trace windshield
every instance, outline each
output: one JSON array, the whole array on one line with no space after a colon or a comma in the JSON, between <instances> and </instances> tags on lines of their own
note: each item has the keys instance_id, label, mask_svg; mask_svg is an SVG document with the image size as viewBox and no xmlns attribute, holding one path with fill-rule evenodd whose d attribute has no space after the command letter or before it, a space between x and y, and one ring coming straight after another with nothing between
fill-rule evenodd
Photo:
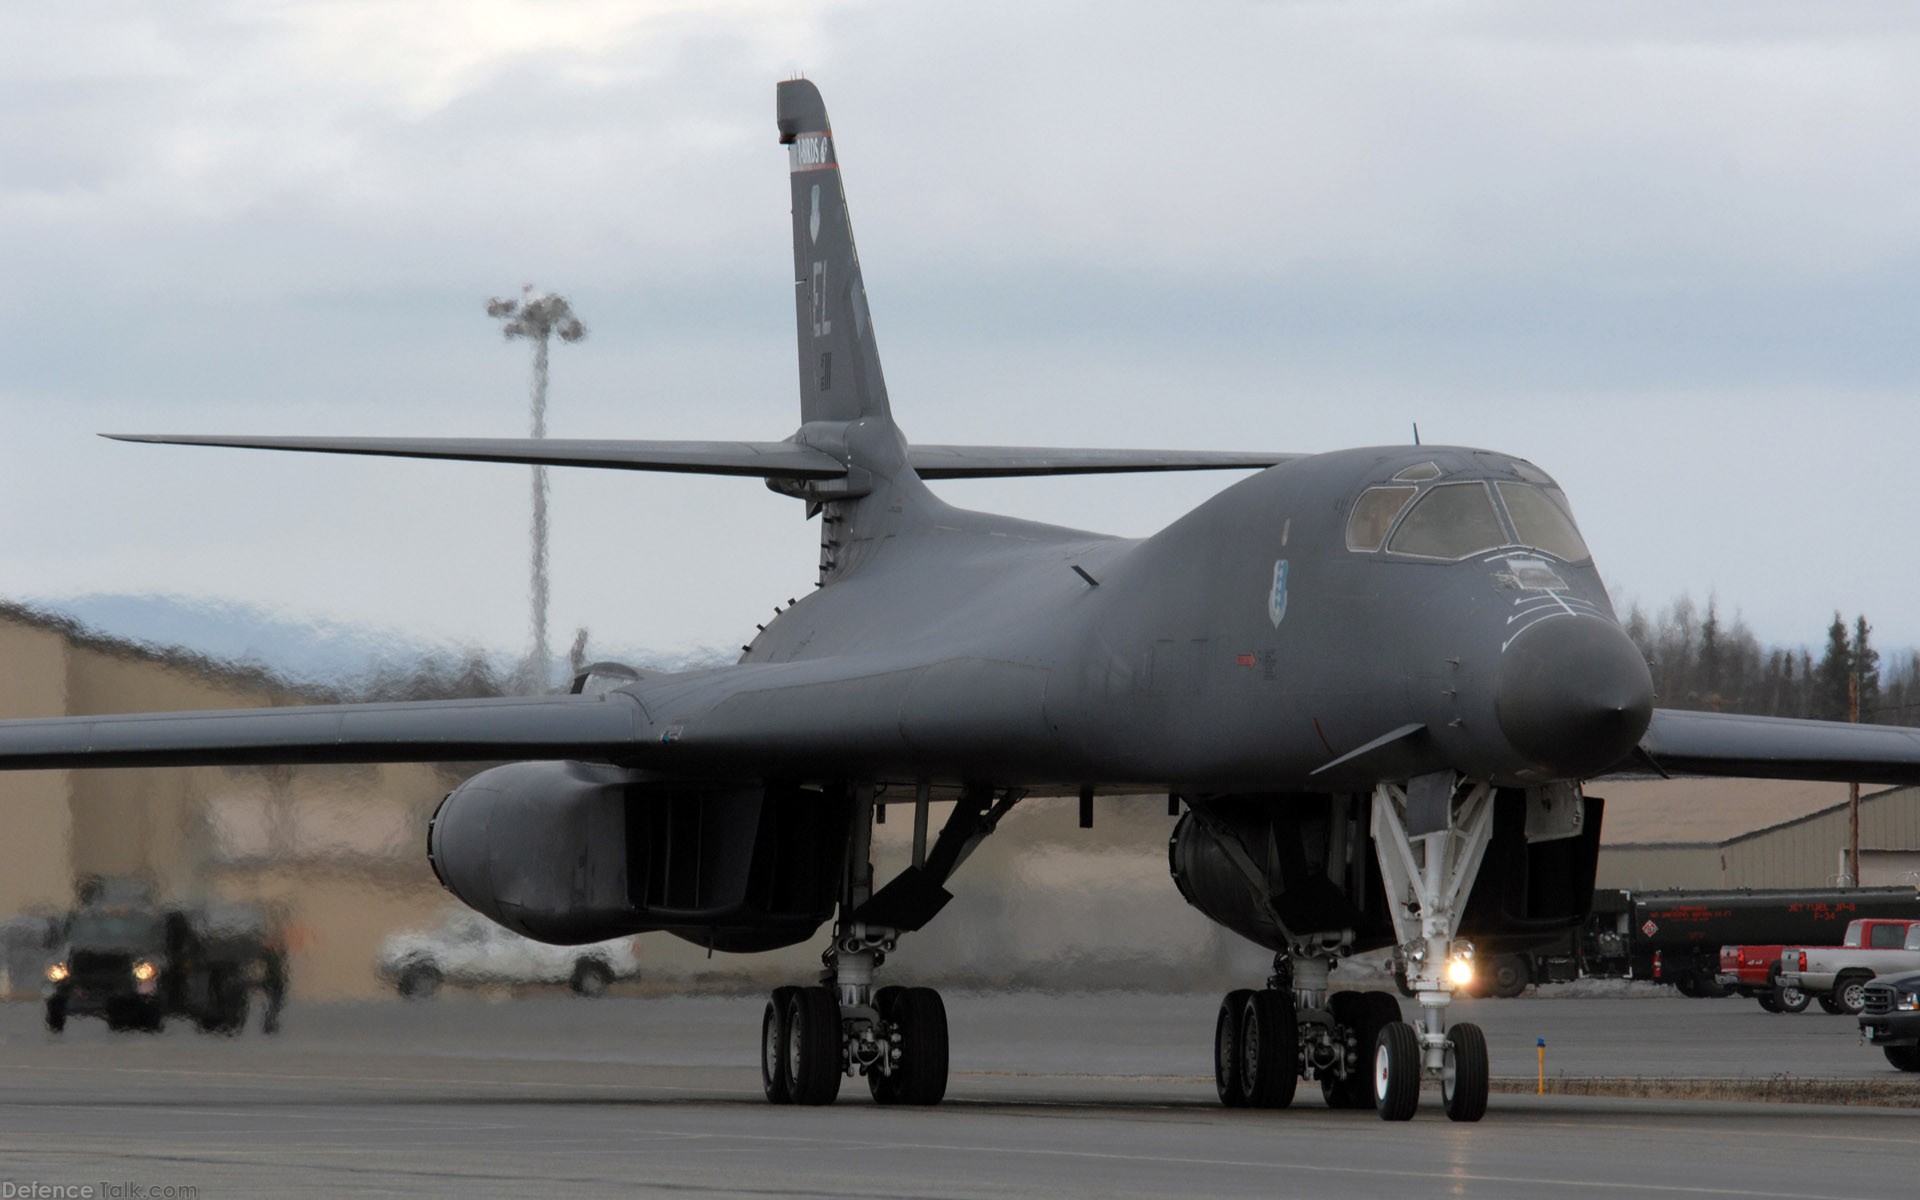
<instances>
[{"instance_id":1,"label":"windshield","mask_svg":"<svg viewBox=\"0 0 1920 1200\"><path fill-rule=\"evenodd\" d=\"M159 944L162 940L159 919L151 914L81 914L74 918L69 930L69 942L76 947L103 945L122 946Z\"/></svg>"},{"instance_id":2,"label":"windshield","mask_svg":"<svg viewBox=\"0 0 1920 1200\"><path fill-rule=\"evenodd\" d=\"M1391 552L1441 559L1457 559L1509 543L1486 484L1476 482L1436 485L1412 507L1387 546Z\"/></svg>"},{"instance_id":3,"label":"windshield","mask_svg":"<svg viewBox=\"0 0 1920 1200\"><path fill-rule=\"evenodd\" d=\"M1520 542L1571 562L1583 561L1589 553L1572 520L1564 495L1555 489L1503 482L1497 485Z\"/></svg>"},{"instance_id":4,"label":"windshield","mask_svg":"<svg viewBox=\"0 0 1920 1200\"><path fill-rule=\"evenodd\" d=\"M1399 487L1375 487L1364 492L1355 503L1347 531L1347 548L1356 551L1374 551L1379 549L1395 519L1415 493L1414 486Z\"/></svg>"}]
</instances>

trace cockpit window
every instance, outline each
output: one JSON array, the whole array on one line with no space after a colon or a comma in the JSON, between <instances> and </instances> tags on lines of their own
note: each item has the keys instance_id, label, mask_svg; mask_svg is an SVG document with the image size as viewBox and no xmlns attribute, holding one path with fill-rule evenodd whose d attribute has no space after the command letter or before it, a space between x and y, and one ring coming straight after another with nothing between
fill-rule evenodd
<instances>
[{"instance_id":1,"label":"cockpit window","mask_svg":"<svg viewBox=\"0 0 1920 1200\"><path fill-rule=\"evenodd\" d=\"M1414 486L1399 487L1375 487L1363 492L1354 505L1347 532L1347 545L1350 550L1371 552L1379 549L1395 519L1415 493Z\"/></svg>"},{"instance_id":2,"label":"cockpit window","mask_svg":"<svg viewBox=\"0 0 1920 1200\"><path fill-rule=\"evenodd\" d=\"M1387 547L1392 552L1441 559L1457 559L1509 543L1485 483L1441 484L1430 489L1409 512Z\"/></svg>"},{"instance_id":3,"label":"cockpit window","mask_svg":"<svg viewBox=\"0 0 1920 1200\"><path fill-rule=\"evenodd\" d=\"M1538 488L1523 484L1499 483L1498 488L1520 541L1570 562L1583 561L1590 554L1572 520L1563 494L1556 489Z\"/></svg>"},{"instance_id":4,"label":"cockpit window","mask_svg":"<svg viewBox=\"0 0 1920 1200\"><path fill-rule=\"evenodd\" d=\"M1514 473L1524 480L1552 487L1555 482L1541 470L1525 460L1515 459L1511 464Z\"/></svg>"},{"instance_id":5,"label":"cockpit window","mask_svg":"<svg viewBox=\"0 0 1920 1200\"><path fill-rule=\"evenodd\" d=\"M1395 481L1420 482L1438 478L1442 472L1435 462L1428 461L1403 469L1394 476Z\"/></svg>"}]
</instances>

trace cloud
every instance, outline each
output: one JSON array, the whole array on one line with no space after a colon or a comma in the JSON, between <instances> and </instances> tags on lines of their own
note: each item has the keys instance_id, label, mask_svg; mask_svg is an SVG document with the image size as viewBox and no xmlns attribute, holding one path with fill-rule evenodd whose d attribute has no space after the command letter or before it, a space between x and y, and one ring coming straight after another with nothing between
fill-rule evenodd
<instances>
[{"instance_id":1,"label":"cloud","mask_svg":"<svg viewBox=\"0 0 1920 1200\"><path fill-rule=\"evenodd\" d=\"M1828 494L1802 479L1855 469L1840 438L1803 429L1843 412L1861 457L1913 440L1916 362L1906 348L1920 246L1916 19L1879 4L1545 6L1507 3L1076 4L127 4L0 11L0 75L12 120L0 133L1 399L10 422L0 464L0 563L23 591L164 590L363 615L510 644L523 626L524 477L506 469L341 463L100 444L96 429L516 434L524 421L525 348L504 345L479 303L528 281L569 292L595 332L556 357L555 434L778 438L794 423L785 161L773 139L771 82L803 68L820 81L833 113L896 411L917 438L1319 448L1400 438L1412 420L1555 462L1610 569L1649 600L1719 581L1729 603L1780 605L1778 637L1854 594L1875 615L1901 607L1897 569L1857 566L1889 539L1879 473L1850 485L1877 498L1857 520L1820 519ZM659 645L726 643L812 579L812 527L751 483L571 475L556 479L556 618ZM1145 533L1221 484L1206 478L960 489L963 501ZM1750 532L1729 516L1691 561L1643 542L1644 504L1711 511L1757 491L1807 497ZM1728 419L1753 427L1736 463L1701 448ZM1708 562L1771 563L1742 596ZM1646 457L1673 478L1617 486ZM63 497L57 520L28 519L47 495Z\"/></svg>"}]
</instances>

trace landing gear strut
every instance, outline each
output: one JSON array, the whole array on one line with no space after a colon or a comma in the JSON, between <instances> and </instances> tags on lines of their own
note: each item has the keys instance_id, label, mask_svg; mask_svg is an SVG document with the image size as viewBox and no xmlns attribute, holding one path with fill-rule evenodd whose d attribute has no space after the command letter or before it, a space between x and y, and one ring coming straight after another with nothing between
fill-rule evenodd
<instances>
[{"instance_id":1,"label":"landing gear strut","mask_svg":"<svg viewBox=\"0 0 1920 1200\"><path fill-rule=\"evenodd\" d=\"M1405 789L1383 783L1373 794L1373 829L1377 855L1409 987L1422 1008L1419 1026L1393 1022L1378 1033L1374 1049L1374 1102L1383 1120L1407 1120L1416 1110L1421 1079L1439 1082L1446 1116L1455 1121L1478 1121L1486 1111L1490 1077L1485 1038L1478 1026L1462 1023L1449 1029L1445 1019L1456 985L1450 971L1465 962L1470 979L1472 947L1456 940L1460 918L1492 832L1494 789L1485 783L1458 788L1451 773L1413 779Z\"/></svg>"}]
</instances>

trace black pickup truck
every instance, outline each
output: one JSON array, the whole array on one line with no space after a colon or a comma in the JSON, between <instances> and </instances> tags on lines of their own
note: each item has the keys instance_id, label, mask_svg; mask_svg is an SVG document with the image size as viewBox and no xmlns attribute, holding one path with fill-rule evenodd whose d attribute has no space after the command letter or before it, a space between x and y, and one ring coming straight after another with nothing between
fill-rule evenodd
<instances>
[{"instance_id":1,"label":"black pickup truck","mask_svg":"<svg viewBox=\"0 0 1920 1200\"><path fill-rule=\"evenodd\" d=\"M1904 1072L1920 1072L1920 971L1878 977L1864 986L1864 1005L1858 1020L1863 1040L1880 1047L1889 1063Z\"/></svg>"}]
</instances>

